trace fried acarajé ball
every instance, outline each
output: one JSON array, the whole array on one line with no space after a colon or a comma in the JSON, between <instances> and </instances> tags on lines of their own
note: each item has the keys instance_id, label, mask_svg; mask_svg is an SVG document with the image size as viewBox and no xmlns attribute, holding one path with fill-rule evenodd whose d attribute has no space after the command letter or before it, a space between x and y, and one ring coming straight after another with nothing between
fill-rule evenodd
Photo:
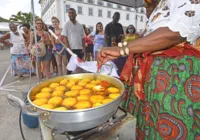
<instances>
[{"instance_id":1,"label":"fried acaraj\u00e9 ball","mask_svg":"<svg viewBox=\"0 0 200 140\"><path fill-rule=\"evenodd\" d=\"M75 97L79 95L79 91L73 90L75 91L67 91L65 94L65 96L70 97Z\"/></svg>"},{"instance_id":2,"label":"fried acaraj\u00e9 ball","mask_svg":"<svg viewBox=\"0 0 200 140\"><path fill-rule=\"evenodd\" d=\"M94 87L93 86L93 91L98 92L102 92L106 90L107 89L101 86L102 85L98 85Z\"/></svg>"},{"instance_id":3,"label":"fried acaraj\u00e9 ball","mask_svg":"<svg viewBox=\"0 0 200 140\"><path fill-rule=\"evenodd\" d=\"M69 82L66 86L67 88L71 88L71 87L75 86L75 82Z\"/></svg>"},{"instance_id":4,"label":"fried acaraj\u00e9 ball","mask_svg":"<svg viewBox=\"0 0 200 140\"><path fill-rule=\"evenodd\" d=\"M45 98L41 99L37 99L33 101L34 104L38 106L40 106L47 103L48 99L43 99Z\"/></svg>"},{"instance_id":5,"label":"fried acaraj\u00e9 ball","mask_svg":"<svg viewBox=\"0 0 200 140\"><path fill-rule=\"evenodd\" d=\"M78 85L76 85L72 87L71 90L73 91L74 90L78 90L79 91L83 89L83 87Z\"/></svg>"},{"instance_id":6,"label":"fried acaraj\u00e9 ball","mask_svg":"<svg viewBox=\"0 0 200 140\"><path fill-rule=\"evenodd\" d=\"M84 87L84 85L85 87L87 83L85 82L84 82L81 81L77 84Z\"/></svg>"},{"instance_id":7,"label":"fried acaraj\u00e9 ball","mask_svg":"<svg viewBox=\"0 0 200 140\"><path fill-rule=\"evenodd\" d=\"M77 109L84 109L91 108L92 107L92 103L89 101L81 101L79 102L75 105L76 110Z\"/></svg>"},{"instance_id":8,"label":"fried acaraj\u00e9 ball","mask_svg":"<svg viewBox=\"0 0 200 140\"><path fill-rule=\"evenodd\" d=\"M52 88L44 87L46 88L42 88L41 91L42 92L50 92L51 93L53 91Z\"/></svg>"},{"instance_id":9,"label":"fried acaraj\u00e9 ball","mask_svg":"<svg viewBox=\"0 0 200 140\"><path fill-rule=\"evenodd\" d=\"M90 100L90 95L79 95L77 98L78 101L86 101Z\"/></svg>"},{"instance_id":10,"label":"fried acaraj\u00e9 ball","mask_svg":"<svg viewBox=\"0 0 200 140\"><path fill-rule=\"evenodd\" d=\"M65 85L69 82L68 81L67 79L62 79L64 80L60 81L60 85Z\"/></svg>"},{"instance_id":11,"label":"fried acaraj\u00e9 ball","mask_svg":"<svg viewBox=\"0 0 200 140\"><path fill-rule=\"evenodd\" d=\"M113 101L113 99L104 99L102 102L102 104L106 104Z\"/></svg>"},{"instance_id":12,"label":"fried acaraj\u00e9 ball","mask_svg":"<svg viewBox=\"0 0 200 140\"><path fill-rule=\"evenodd\" d=\"M103 101L104 97L105 96L99 95L92 95L90 98L90 100L93 104L98 102L101 103Z\"/></svg>"},{"instance_id":13,"label":"fried acaraj\u00e9 ball","mask_svg":"<svg viewBox=\"0 0 200 140\"><path fill-rule=\"evenodd\" d=\"M51 104L55 107L59 107L61 104L63 100L61 97L53 97L49 99L48 104Z\"/></svg>"},{"instance_id":14,"label":"fried acaraj\u00e9 ball","mask_svg":"<svg viewBox=\"0 0 200 140\"><path fill-rule=\"evenodd\" d=\"M86 88L91 89L97 85L93 84L88 84L87 83Z\"/></svg>"},{"instance_id":15,"label":"fried acaraj\u00e9 ball","mask_svg":"<svg viewBox=\"0 0 200 140\"><path fill-rule=\"evenodd\" d=\"M77 99L75 98L65 98L62 103L62 105L68 107L72 107L77 104Z\"/></svg>"},{"instance_id":16,"label":"fried acaraj\u00e9 ball","mask_svg":"<svg viewBox=\"0 0 200 140\"><path fill-rule=\"evenodd\" d=\"M63 96L64 95L64 91L60 90L59 91L55 91L50 95L53 97L59 96Z\"/></svg>"},{"instance_id":17,"label":"fried acaraj\u00e9 ball","mask_svg":"<svg viewBox=\"0 0 200 140\"><path fill-rule=\"evenodd\" d=\"M114 87L110 87L106 90L110 93L119 93L119 89L118 89Z\"/></svg>"},{"instance_id":18,"label":"fried acaraj\u00e9 ball","mask_svg":"<svg viewBox=\"0 0 200 140\"><path fill-rule=\"evenodd\" d=\"M37 93L35 97L36 99L45 98L49 98L51 95L51 93L47 92L40 92L42 93Z\"/></svg>"},{"instance_id":19,"label":"fried acaraj\u00e9 ball","mask_svg":"<svg viewBox=\"0 0 200 140\"><path fill-rule=\"evenodd\" d=\"M80 90L79 94L82 95L87 95L91 94L91 90L89 89L82 89L84 90Z\"/></svg>"},{"instance_id":20,"label":"fried acaraj\u00e9 ball","mask_svg":"<svg viewBox=\"0 0 200 140\"><path fill-rule=\"evenodd\" d=\"M118 94L111 94L110 93L109 98L114 99L118 98L120 96L119 92Z\"/></svg>"},{"instance_id":21,"label":"fried acaraj\u00e9 ball","mask_svg":"<svg viewBox=\"0 0 200 140\"><path fill-rule=\"evenodd\" d=\"M61 85L58 83L52 83L52 85L51 83L49 87L53 89L54 89L59 86Z\"/></svg>"},{"instance_id":22,"label":"fried acaraj\u00e9 ball","mask_svg":"<svg viewBox=\"0 0 200 140\"><path fill-rule=\"evenodd\" d=\"M65 91L66 89L66 87L64 86L59 86L54 89L57 91Z\"/></svg>"}]
</instances>

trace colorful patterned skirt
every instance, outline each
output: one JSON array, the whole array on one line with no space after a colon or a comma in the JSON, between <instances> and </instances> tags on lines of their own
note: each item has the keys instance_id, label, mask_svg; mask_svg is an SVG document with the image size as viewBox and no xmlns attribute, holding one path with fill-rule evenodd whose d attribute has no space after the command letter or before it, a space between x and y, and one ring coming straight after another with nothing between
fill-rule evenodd
<instances>
[{"instance_id":1,"label":"colorful patterned skirt","mask_svg":"<svg viewBox=\"0 0 200 140\"><path fill-rule=\"evenodd\" d=\"M137 95L133 93L133 87L126 85L127 90L124 95L124 99L122 105L124 109L125 109L137 118L137 140L159 140L163 139L168 140L200 140L200 57L184 55L180 57L154 56L150 69L148 69L144 84L144 92L145 100L139 100Z\"/></svg>"},{"instance_id":2,"label":"colorful patterned skirt","mask_svg":"<svg viewBox=\"0 0 200 140\"><path fill-rule=\"evenodd\" d=\"M12 54L11 59L11 75L14 76L22 76L28 74L30 74L30 69L32 74L34 71L32 67L31 59L30 59L29 55L23 54Z\"/></svg>"}]
</instances>

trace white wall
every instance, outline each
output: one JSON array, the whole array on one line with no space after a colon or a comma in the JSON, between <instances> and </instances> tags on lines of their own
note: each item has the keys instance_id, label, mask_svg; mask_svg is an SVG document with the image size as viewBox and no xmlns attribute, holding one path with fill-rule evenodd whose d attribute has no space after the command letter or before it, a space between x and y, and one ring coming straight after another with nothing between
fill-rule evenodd
<instances>
[{"instance_id":1,"label":"white wall","mask_svg":"<svg viewBox=\"0 0 200 140\"><path fill-rule=\"evenodd\" d=\"M114 12L118 12L121 14L121 18L119 22L120 23L125 27L126 27L131 24L133 24L135 27L136 21L135 11L132 7L131 10L131 11L126 10L126 7L121 5L122 9L117 8L117 4L113 4L113 8L107 8L107 2L104 2L104 6L101 6L97 5L97 0L95 0L95 2L96 3L92 4L87 3L87 0L83 0L84 2L85 3L81 3L74 1L76 0L55 0L54 2L47 11L42 17L42 18L46 24L51 24L51 18L52 16L56 16L60 19L61 23L61 26L63 26L63 24L69 20L68 15L68 14L66 11L66 5L70 5L70 8L74 8L77 12L78 13L78 6L81 6L82 8L82 14L78 14L77 15L77 19L81 24L85 24L88 27L93 27L94 30L97 22L102 22L104 27L110 22L112 21L112 17L114 13ZM144 29L146 22L146 18L145 14L139 13L137 15L137 31L140 32ZM103 12L103 16L102 17L98 17L98 11L100 8ZM89 16L88 14L89 12L89 8L93 8L93 16ZM111 11L111 18L108 18L107 16L107 12L110 11ZM126 20L126 15L129 14L129 20ZM141 16L143 16L143 22L140 21Z\"/></svg>"},{"instance_id":2,"label":"white wall","mask_svg":"<svg viewBox=\"0 0 200 140\"><path fill-rule=\"evenodd\" d=\"M125 6L122 6L122 9L117 9L117 5L115 4L113 4L113 8L107 8L105 3L105 6L102 6L85 3L79 3L68 0L69 1L66 1L65 5L70 5L70 7L76 9L77 13L78 11L78 6L81 6L82 8L82 13L84 14L79 14L77 15L77 19L81 24L85 24L87 27L92 26L95 30L96 23L101 22L103 23L104 27L110 22L112 21L112 17L114 13L115 12L119 12L121 16L119 23L120 23L125 27L126 27L131 24L133 24L135 27L136 22L135 21L136 17L135 16L135 11L132 7L132 11L127 11ZM137 25L137 30L139 31L144 29L146 23L145 20L145 14L138 14L139 17L143 16L143 22L140 22L140 20L138 20ZM98 11L99 9L103 10L103 17L98 17ZM89 8L93 8L93 16L89 16L88 14ZM107 12L110 11L111 11L111 18L108 18L107 16ZM67 13L65 13L65 22L69 20ZM129 14L129 20L126 20L126 15Z\"/></svg>"},{"instance_id":3,"label":"white wall","mask_svg":"<svg viewBox=\"0 0 200 140\"><path fill-rule=\"evenodd\" d=\"M52 16L57 16L58 11L57 6L57 4L55 0L52 5L51 5L47 11L42 17L42 18L45 23L46 24L50 25L51 24L51 20Z\"/></svg>"},{"instance_id":4,"label":"white wall","mask_svg":"<svg viewBox=\"0 0 200 140\"><path fill-rule=\"evenodd\" d=\"M80 6L81 6L83 10L83 14L82 15L78 14L77 16L77 20L81 23L86 25L87 26L95 26L97 22L102 22L104 26L110 22L112 21L112 16L114 13L115 12L120 12L121 16L121 18L119 22L123 24L123 26L128 26L130 24L134 24L134 13L132 12L119 10L113 9L109 9L105 7L95 6L97 5L91 5L79 3L79 4L72 2L69 2L65 3L70 5L70 6L78 11L77 7ZM93 8L93 16L89 16L88 14L89 8ZM98 17L98 11L99 9L103 11L103 15L102 17ZM111 11L111 18L108 18L107 16L107 12L110 11ZM126 20L126 14L130 14L130 19L128 20ZM65 18L68 19L68 17ZM66 15L67 17L67 12Z\"/></svg>"},{"instance_id":5,"label":"white wall","mask_svg":"<svg viewBox=\"0 0 200 140\"><path fill-rule=\"evenodd\" d=\"M58 14L56 14L61 23L60 24L61 27L63 27L64 23L64 17L65 19L64 12L65 14L64 8L64 4L63 0L56 0L56 5L57 11L56 9L57 13Z\"/></svg>"}]
</instances>

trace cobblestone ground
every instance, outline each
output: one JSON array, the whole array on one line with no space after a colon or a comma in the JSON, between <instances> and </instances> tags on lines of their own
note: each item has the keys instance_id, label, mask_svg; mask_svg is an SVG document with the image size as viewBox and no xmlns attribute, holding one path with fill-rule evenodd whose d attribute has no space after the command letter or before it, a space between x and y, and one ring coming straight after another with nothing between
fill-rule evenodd
<instances>
[{"instance_id":1,"label":"cobblestone ground","mask_svg":"<svg viewBox=\"0 0 200 140\"><path fill-rule=\"evenodd\" d=\"M1 121L0 128L0 140L22 140L19 127L19 109L17 109L11 106L8 102L6 98L6 96L8 93L9 92L0 91L0 123ZM8 49L3 49L5 50L0 50L0 78L1 80L10 63L10 54ZM40 133L39 128L35 129L30 129L25 126L22 124L23 129L26 140L40 140ZM29 79L27 78L25 78L14 85L13 88L22 90L23 91L28 91L29 87L29 83L28 85ZM5 85L15 81L17 81L21 79L11 77L9 72L4 84ZM21 93L17 93L13 92L9 93L21 98L22 97ZM32 87L36 82L36 77L33 77L31 81L33 81L31 83Z\"/></svg>"}]
</instances>

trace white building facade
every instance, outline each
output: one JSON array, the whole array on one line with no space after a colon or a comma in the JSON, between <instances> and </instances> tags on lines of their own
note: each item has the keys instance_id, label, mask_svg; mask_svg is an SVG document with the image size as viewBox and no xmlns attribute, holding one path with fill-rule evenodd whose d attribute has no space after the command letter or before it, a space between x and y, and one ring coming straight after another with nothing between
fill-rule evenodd
<instances>
[{"instance_id":1,"label":"white building facade","mask_svg":"<svg viewBox=\"0 0 200 140\"><path fill-rule=\"evenodd\" d=\"M63 26L63 24L69 20L68 15L68 9L70 8L74 8L77 12L77 17L76 19L82 24L84 24L92 30L95 30L96 27L95 27L98 22L102 22L103 26L105 27L108 23L112 21L112 17L114 13L115 12L119 12L121 16L119 23L121 23L125 29L128 25L132 24L136 27L137 31L137 32L141 32L144 30L146 23L146 19L145 10L143 7L136 9L121 5L108 2L101 0L40 0L39 3L41 4L42 18L46 24L51 25L51 16L55 16L59 18L61 22L61 26Z\"/></svg>"}]
</instances>

